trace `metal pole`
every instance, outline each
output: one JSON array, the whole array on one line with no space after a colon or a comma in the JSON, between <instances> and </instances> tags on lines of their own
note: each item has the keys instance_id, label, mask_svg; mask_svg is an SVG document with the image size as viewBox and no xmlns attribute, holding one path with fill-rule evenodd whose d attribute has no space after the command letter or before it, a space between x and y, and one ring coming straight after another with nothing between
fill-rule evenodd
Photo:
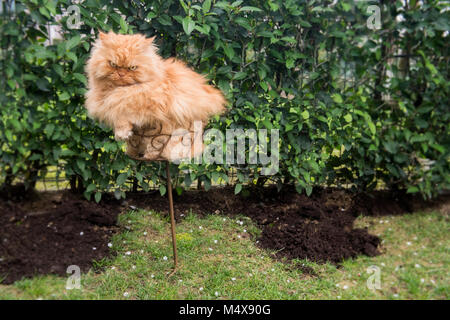
<instances>
[{"instance_id":1,"label":"metal pole","mask_svg":"<svg viewBox=\"0 0 450 320\"><path fill-rule=\"evenodd\" d=\"M170 165L168 161L166 161L166 169L167 185L167 189L169 201L169 209L171 221L171 225L172 241L173 246L174 268L174 272L176 271L178 263L178 260L176 244L176 237L175 224L174 211L173 202L172 189L170 173Z\"/></svg>"}]
</instances>

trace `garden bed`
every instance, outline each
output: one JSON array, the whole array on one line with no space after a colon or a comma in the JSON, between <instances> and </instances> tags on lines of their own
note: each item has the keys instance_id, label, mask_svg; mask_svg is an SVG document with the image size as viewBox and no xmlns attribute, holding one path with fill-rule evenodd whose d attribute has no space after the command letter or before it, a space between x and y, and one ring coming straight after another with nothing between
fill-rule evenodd
<instances>
[{"instance_id":1,"label":"garden bed","mask_svg":"<svg viewBox=\"0 0 450 320\"><path fill-rule=\"evenodd\" d=\"M69 265L78 265L83 273L87 271L93 266L93 261L101 259L109 254L108 244L114 233L118 231L116 224L117 216L120 211L117 207L110 204L99 205L73 196L67 193L24 194L23 190L17 190L15 197L19 196L22 201L10 201L0 198L0 283L9 284L24 277L29 277L39 274L55 274L67 276L66 270Z\"/></svg>"},{"instance_id":2,"label":"garden bed","mask_svg":"<svg viewBox=\"0 0 450 320\"><path fill-rule=\"evenodd\" d=\"M296 258L319 262L327 261L337 264L345 259L363 255L373 256L379 253L380 237L369 234L367 230L353 227L354 221L359 214L373 215L400 214L438 203L442 199L428 204L411 195L380 192L355 196L348 191L332 189L316 190L311 197L297 194L295 190L285 189L280 194L273 188L243 193L235 197L233 189L221 188L208 191L189 191L174 197L176 217L179 221L190 212L202 215L211 214L236 215L241 214L250 217L262 230L260 235L255 241L263 248L275 250L277 258ZM27 193L20 189L3 194L0 198L0 273L4 278L2 283L8 284L24 277L30 277L37 274L51 274L66 275L68 265L78 265L83 272L92 267L94 262L111 255L108 244L119 228L116 224L118 214L130 208L141 208L167 213L168 200L157 192L144 194L140 193L129 194L126 202L119 202L108 197L99 204L82 199L80 195L74 195L67 192Z\"/></svg>"}]
</instances>

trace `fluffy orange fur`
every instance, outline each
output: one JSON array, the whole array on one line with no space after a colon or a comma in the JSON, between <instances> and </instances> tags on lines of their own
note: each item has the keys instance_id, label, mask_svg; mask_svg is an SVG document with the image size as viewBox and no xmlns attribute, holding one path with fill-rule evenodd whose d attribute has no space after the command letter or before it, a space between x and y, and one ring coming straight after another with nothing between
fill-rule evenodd
<instances>
[{"instance_id":1,"label":"fluffy orange fur","mask_svg":"<svg viewBox=\"0 0 450 320\"><path fill-rule=\"evenodd\" d=\"M206 123L211 115L223 113L226 102L220 90L208 85L206 79L201 75L188 68L185 64L172 58L166 60L159 56L153 38L146 38L141 34L129 35L121 35L110 32L106 34L100 32L86 66L88 78L88 88L85 105L90 116L114 128L116 140L128 140L132 135L133 127L160 126L174 129L180 127L189 129L194 121L199 120Z\"/></svg>"}]
</instances>

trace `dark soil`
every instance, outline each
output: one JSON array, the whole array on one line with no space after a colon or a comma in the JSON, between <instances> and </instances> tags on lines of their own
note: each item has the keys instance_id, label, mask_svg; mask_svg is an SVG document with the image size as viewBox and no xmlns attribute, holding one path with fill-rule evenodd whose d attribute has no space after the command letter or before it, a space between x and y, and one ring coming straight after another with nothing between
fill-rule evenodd
<instances>
[{"instance_id":1,"label":"dark soil","mask_svg":"<svg viewBox=\"0 0 450 320\"><path fill-rule=\"evenodd\" d=\"M92 267L94 261L109 255L109 249L107 245L113 235L118 229L116 222L120 209L113 205L98 205L70 195L58 193L48 194L40 198L37 194L27 201L17 193L13 200L23 199L19 202L6 198L4 192L0 197L0 278L5 277L0 282L4 284L9 284L24 277L29 277L39 274L54 274L67 276L66 271L69 265L78 265L83 273L87 271Z\"/></svg>"},{"instance_id":2,"label":"dark soil","mask_svg":"<svg viewBox=\"0 0 450 320\"><path fill-rule=\"evenodd\" d=\"M298 258L318 262L327 261L338 264L344 259L361 255L373 256L378 254L379 238L353 226L354 221L359 214L371 215L400 214L426 208L449 199L440 199L432 203L425 203L419 198L404 194L392 195L386 192L354 195L347 191L334 189L315 190L311 197L297 194L294 189L284 188L282 192L277 192L275 188L248 191L236 196L231 188L218 188L207 191L188 191L179 196L174 193L175 213L178 221L190 211L201 215L214 214L236 215L240 213L251 218L263 230L257 242L261 247L275 250L277 258L288 259ZM0 283L9 284L23 277L29 277L39 274L56 274L65 276L68 265L78 265L84 272L92 267L93 263L111 254L107 245L114 233L120 231L116 224L118 214L128 207L150 209L167 213L168 200L157 192L128 194L126 203L120 203L110 197L98 204L84 200L80 195L73 195L66 192L51 192L43 193L27 192L19 185L13 190L0 190L0 278L5 277ZM307 273L311 273L307 266L297 265Z\"/></svg>"}]
</instances>

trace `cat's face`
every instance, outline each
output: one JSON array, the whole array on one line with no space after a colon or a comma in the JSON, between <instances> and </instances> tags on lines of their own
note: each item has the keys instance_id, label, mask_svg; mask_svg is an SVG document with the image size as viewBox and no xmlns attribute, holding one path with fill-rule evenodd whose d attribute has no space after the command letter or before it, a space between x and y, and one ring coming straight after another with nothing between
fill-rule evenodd
<instances>
[{"instance_id":1,"label":"cat's face","mask_svg":"<svg viewBox=\"0 0 450 320\"><path fill-rule=\"evenodd\" d=\"M107 34L100 32L99 37L96 41L87 68L89 75L105 84L115 86L123 86L155 80L161 76L159 73L159 66L161 59L156 53L156 49L153 43L154 38L149 39L142 35L121 35L110 32Z\"/></svg>"}]
</instances>

